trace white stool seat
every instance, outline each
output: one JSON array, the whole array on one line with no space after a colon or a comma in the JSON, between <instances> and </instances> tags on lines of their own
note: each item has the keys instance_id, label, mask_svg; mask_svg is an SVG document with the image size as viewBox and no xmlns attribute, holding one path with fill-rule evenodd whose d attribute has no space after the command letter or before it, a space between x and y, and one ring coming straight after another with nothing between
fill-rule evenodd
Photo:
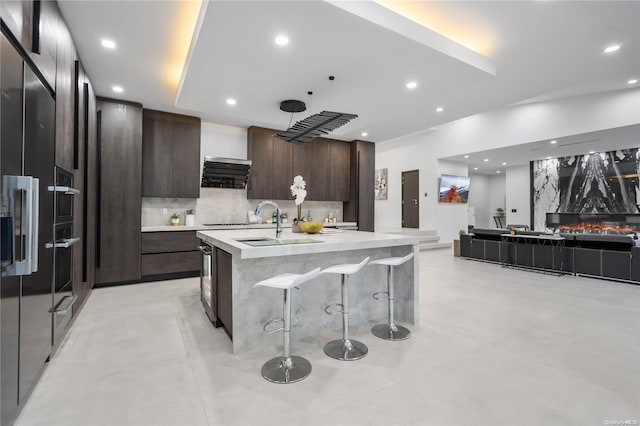
<instances>
[{"instance_id":1,"label":"white stool seat","mask_svg":"<svg viewBox=\"0 0 640 426\"><path fill-rule=\"evenodd\" d=\"M256 283L253 287L263 286L281 289L289 289L295 287L312 279L319 275L321 268L317 268L304 274L287 273L275 276Z\"/></svg>"},{"instance_id":2,"label":"white stool seat","mask_svg":"<svg viewBox=\"0 0 640 426\"><path fill-rule=\"evenodd\" d=\"M322 274L328 273L339 274L354 274L361 270L369 261L370 257L366 257L363 261L358 264L342 264L331 266L322 270Z\"/></svg>"},{"instance_id":3,"label":"white stool seat","mask_svg":"<svg viewBox=\"0 0 640 426\"><path fill-rule=\"evenodd\" d=\"M370 262L371 266L373 264L378 264L392 266L397 266L402 264L406 262L414 257L414 253L413 252L403 257L394 257L386 258L375 260Z\"/></svg>"}]
</instances>

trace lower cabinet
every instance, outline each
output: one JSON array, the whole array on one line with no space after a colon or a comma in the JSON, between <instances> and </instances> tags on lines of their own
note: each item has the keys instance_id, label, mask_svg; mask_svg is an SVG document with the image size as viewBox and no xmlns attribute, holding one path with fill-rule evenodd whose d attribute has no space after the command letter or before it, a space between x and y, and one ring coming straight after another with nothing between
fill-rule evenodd
<instances>
[{"instance_id":1,"label":"lower cabinet","mask_svg":"<svg viewBox=\"0 0 640 426\"><path fill-rule=\"evenodd\" d=\"M232 339L233 328L232 293L232 255L216 247L216 264L217 298L217 315L229 337Z\"/></svg>"},{"instance_id":2,"label":"lower cabinet","mask_svg":"<svg viewBox=\"0 0 640 426\"><path fill-rule=\"evenodd\" d=\"M200 272L201 260L201 255L198 249L200 242L195 231L167 231L165 232L156 232L142 233L141 250L141 274L144 279L159 279L177 277L198 276Z\"/></svg>"}]
</instances>

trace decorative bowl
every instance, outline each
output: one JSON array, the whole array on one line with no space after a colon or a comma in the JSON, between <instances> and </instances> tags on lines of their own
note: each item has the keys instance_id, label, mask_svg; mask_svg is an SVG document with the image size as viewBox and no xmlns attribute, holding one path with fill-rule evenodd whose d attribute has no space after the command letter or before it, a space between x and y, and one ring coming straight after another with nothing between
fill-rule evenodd
<instances>
[{"instance_id":1,"label":"decorative bowl","mask_svg":"<svg viewBox=\"0 0 640 426\"><path fill-rule=\"evenodd\" d=\"M324 225L324 222L318 222L320 221L315 222L299 221L298 224L301 230L306 233L312 234L319 233L322 229Z\"/></svg>"}]
</instances>

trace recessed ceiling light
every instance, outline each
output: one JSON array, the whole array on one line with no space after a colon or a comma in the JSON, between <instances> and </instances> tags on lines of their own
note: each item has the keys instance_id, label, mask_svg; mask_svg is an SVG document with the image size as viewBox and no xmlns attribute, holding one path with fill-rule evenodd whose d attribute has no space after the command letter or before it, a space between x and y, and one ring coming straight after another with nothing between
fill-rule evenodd
<instances>
[{"instance_id":1,"label":"recessed ceiling light","mask_svg":"<svg viewBox=\"0 0 640 426\"><path fill-rule=\"evenodd\" d=\"M229 105L236 105L236 100L232 98L228 98L227 100L226 98L226 103Z\"/></svg>"},{"instance_id":2,"label":"recessed ceiling light","mask_svg":"<svg viewBox=\"0 0 640 426\"><path fill-rule=\"evenodd\" d=\"M112 88L113 92L119 93L123 93L123 87L116 85L115 84Z\"/></svg>"},{"instance_id":3,"label":"recessed ceiling light","mask_svg":"<svg viewBox=\"0 0 640 426\"><path fill-rule=\"evenodd\" d=\"M469 158L469 155L464 155L465 160L466 159Z\"/></svg>"},{"instance_id":4,"label":"recessed ceiling light","mask_svg":"<svg viewBox=\"0 0 640 426\"><path fill-rule=\"evenodd\" d=\"M591 155L595 154L595 151L589 151L590 156Z\"/></svg>"},{"instance_id":5,"label":"recessed ceiling light","mask_svg":"<svg viewBox=\"0 0 640 426\"><path fill-rule=\"evenodd\" d=\"M502 165L505 166L507 165L507 162L502 162Z\"/></svg>"},{"instance_id":6,"label":"recessed ceiling light","mask_svg":"<svg viewBox=\"0 0 640 426\"><path fill-rule=\"evenodd\" d=\"M478 167L474 167L474 170L478 170Z\"/></svg>"},{"instance_id":7,"label":"recessed ceiling light","mask_svg":"<svg viewBox=\"0 0 640 426\"><path fill-rule=\"evenodd\" d=\"M498 174L502 172L499 170L497 170L496 173L498 173Z\"/></svg>"},{"instance_id":8,"label":"recessed ceiling light","mask_svg":"<svg viewBox=\"0 0 640 426\"><path fill-rule=\"evenodd\" d=\"M368 134L367 132L363 132L362 131L361 136L365 137L369 135Z\"/></svg>"},{"instance_id":9,"label":"recessed ceiling light","mask_svg":"<svg viewBox=\"0 0 640 426\"><path fill-rule=\"evenodd\" d=\"M438 112L442 112L443 111L443 107L439 107L435 110Z\"/></svg>"},{"instance_id":10,"label":"recessed ceiling light","mask_svg":"<svg viewBox=\"0 0 640 426\"><path fill-rule=\"evenodd\" d=\"M486 158L482 161L487 162L490 160L487 158Z\"/></svg>"},{"instance_id":11,"label":"recessed ceiling light","mask_svg":"<svg viewBox=\"0 0 640 426\"><path fill-rule=\"evenodd\" d=\"M617 44L615 44L610 46L609 46L604 49L604 53L611 53L615 52L619 50L621 46Z\"/></svg>"},{"instance_id":12,"label":"recessed ceiling light","mask_svg":"<svg viewBox=\"0 0 640 426\"><path fill-rule=\"evenodd\" d=\"M288 44L289 42L289 40L287 36L283 35L279 35L275 37L275 42L277 45L284 46Z\"/></svg>"},{"instance_id":13,"label":"recessed ceiling light","mask_svg":"<svg viewBox=\"0 0 640 426\"><path fill-rule=\"evenodd\" d=\"M406 87L410 89L413 89L417 87L417 82L413 81L406 83Z\"/></svg>"},{"instance_id":14,"label":"recessed ceiling light","mask_svg":"<svg viewBox=\"0 0 640 426\"><path fill-rule=\"evenodd\" d=\"M552 144L556 144L557 142L557 140L552 140L548 143Z\"/></svg>"},{"instance_id":15,"label":"recessed ceiling light","mask_svg":"<svg viewBox=\"0 0 640 426\"><path fill-rule=\"evenodd\" d=\"M629 80L628 80L627 84L634 84L638 83L638 80L636 79L631 79Z\"/></svg>"},{"instance_id":16,"label":"recessed ceiling light","mask_svg":"<svg viewBox=\"0 0 640 426\"><path fill-rule=\"evenodd\" d=\"M107 39L101 39L101 45L106 48L110 49L114 49L116 48L116 44L114 41Z\"/></svg>"}]
</instances>

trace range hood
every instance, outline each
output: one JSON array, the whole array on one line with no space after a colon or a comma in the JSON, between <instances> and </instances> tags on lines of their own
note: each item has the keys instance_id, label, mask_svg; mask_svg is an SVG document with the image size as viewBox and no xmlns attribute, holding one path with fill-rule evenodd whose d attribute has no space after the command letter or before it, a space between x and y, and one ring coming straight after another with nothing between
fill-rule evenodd
<instances>
[{"instance_id":1,"label":"range hood","mask_svg":"<svg viewBox=\"0 0 640 426\"><path fill-rule=\"evenodd\" d=\"M204 161L201 187L227 188L242 189L246 188L250 172L252 162L248 160L226 158L209 156L205 156Z\"/></svg>"}]
</instances>

